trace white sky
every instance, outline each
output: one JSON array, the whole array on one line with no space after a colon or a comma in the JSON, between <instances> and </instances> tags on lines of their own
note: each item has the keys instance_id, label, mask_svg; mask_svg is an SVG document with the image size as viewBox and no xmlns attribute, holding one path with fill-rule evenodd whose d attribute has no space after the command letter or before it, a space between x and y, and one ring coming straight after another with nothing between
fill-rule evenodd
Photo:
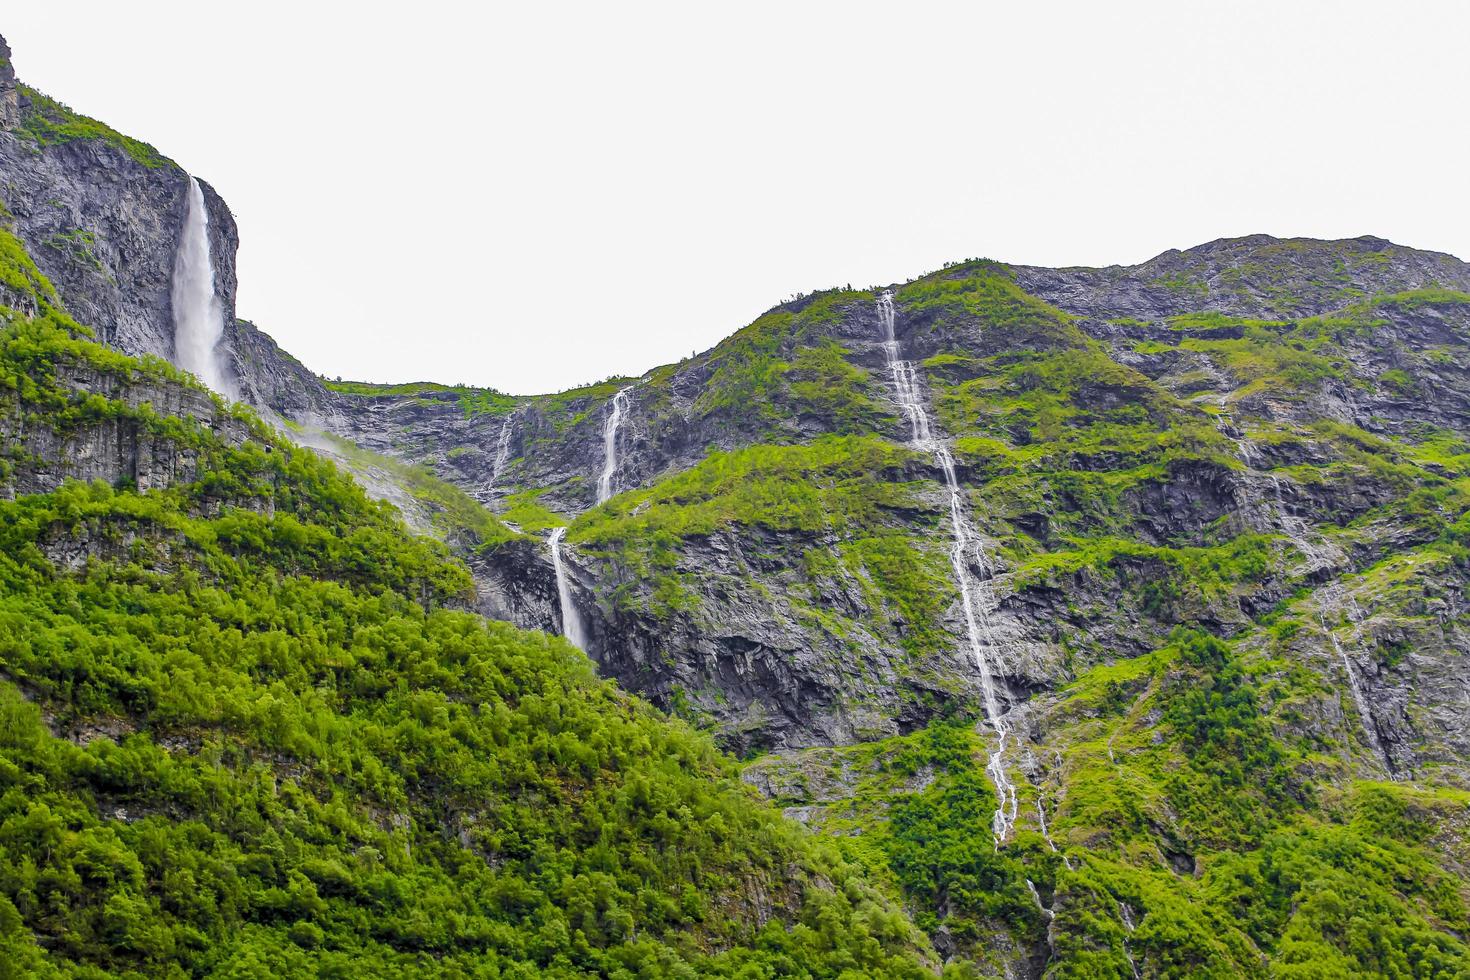
<instances>
[{"instance_id":1,"label":"white sky","mask_svg":"<svg viewBox=\"0 0 1470 980\"><path fill-rule=\"evenodd\" d=\"M797 290L904 280L954 259L977 256L1048 265L1134 263L1166 249L1249 232L1330 237L1370 234L1470 257L1469 5L1456 2L860 3L372 3L52 0L5 6L0 21L22 80L157 147L215 185L233 207L241 232L239 309L318 372L370 380L467 382L526 394L631 373L704 349Z\"/></svg>"}]
</instances>

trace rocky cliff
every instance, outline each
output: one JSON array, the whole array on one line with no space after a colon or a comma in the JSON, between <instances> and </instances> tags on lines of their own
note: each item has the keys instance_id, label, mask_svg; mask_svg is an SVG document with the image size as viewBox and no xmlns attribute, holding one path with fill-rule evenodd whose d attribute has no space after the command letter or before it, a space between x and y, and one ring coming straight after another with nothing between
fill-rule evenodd
<instances>
[{"instance_id":1,"label":"rocky cliff","mask_svg":"<svg viewBox=\"0 0 1470 980\"><path fill-rule=\"evenodd\" d=\"M175 256L187 202L187 175L173 162L148 145L125 136L16 81L7 55L0 71L0 171L5 177L0 196L14 220L15 231L38 265L63 296L72 315L98 332L100 339L125 352L170 357L173 351L173 322L170 293ZM231 212L212 187L202 182L208 211L217 290L232 321L237 282L233 265L239 239Z\"/></svg>"}]
</instances>

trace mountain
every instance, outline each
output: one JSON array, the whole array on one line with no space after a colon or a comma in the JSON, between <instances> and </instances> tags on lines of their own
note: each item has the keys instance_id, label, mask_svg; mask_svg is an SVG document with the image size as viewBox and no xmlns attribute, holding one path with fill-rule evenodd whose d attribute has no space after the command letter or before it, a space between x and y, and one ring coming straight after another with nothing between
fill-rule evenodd
<instances>
[{"instance_id":1,"label":"mountain","mask_svg":"<svg viewBox=\"0 0 1470 980\"><path fill-rule=\"evenodd\" d=\"M246 407L229 405L157 357L133 358L96 342L16 236L23 223L8 214L0 225L0 447L0 976L485 976L866 974L928 976L934 954L900 909L847 862L760 801L707 739L597 678L588 661L561 640L487 621L467 611L477 602L470 572L439 543L407 533L394 509L373 501L329 461L283 440ZM64 151L78 187L137 161L105 142ZM23 94L19 116L61 110ZM19 155L28 142L10 136L3 150Z\"/></svg>"},{"instance_id":2,"label":"mountain","mask_svg":"<svg viewBox=\"0 0 1470 980\"><path fill-rule=\"evenodd\" d=\"M925 972L1036 977L1470 976L1470 591L1470 265L1380 240L1224 239L1128 267L1045 269L970 259L903 284L818 292L776 307L706 353L632 377L532 398L467 387L324 381L233 313L235 223L202 181L231 382L254 413L210 398L175 370L171 276L185 217L188 177L159 153L22 87L0 76L0 156L9 226L0 299L7 313L7 585L13 786L49 787L70 833L137 859L54 859L32 815L0 823L0 843L25 871L0 881L0 934L37 963L224 973L246 950L199 951L240 930L265 969L330 969L367 955L383 970L524 970L817 976ZM200 912L170 905L203 871L161 860L176 833L206 854L239 853L253 879ZM104 879L150 909L160 941L136 947L93 883ZM228 785L175 800L171 768L216 762ZM577 637L607 686L563 643L480 619ZM108 776L110 753L136 752L143 775ZM269 903L310 885L325 906ZM16 789L7 804L28 815L39 790ZM220 648L190 646L193 617Z\"/></svg>"}]
</instances>

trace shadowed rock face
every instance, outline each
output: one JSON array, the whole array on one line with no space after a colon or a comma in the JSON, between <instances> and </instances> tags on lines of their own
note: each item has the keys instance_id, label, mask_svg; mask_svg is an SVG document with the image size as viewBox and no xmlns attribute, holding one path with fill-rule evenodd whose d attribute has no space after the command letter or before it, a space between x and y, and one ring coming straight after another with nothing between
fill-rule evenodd
<instances>
[{"instance_id":1,"label":"shadowed rock face","mask_svg":"<svg viewBox=\"0 0 1470 980\"><path fill-rule=\"evenodd\" d=\"M4 39L0 37L0 130L11 131L18 125L20 120L19 101L16 76L11 60L11 51Z\"/></svg>"}]
</instances>

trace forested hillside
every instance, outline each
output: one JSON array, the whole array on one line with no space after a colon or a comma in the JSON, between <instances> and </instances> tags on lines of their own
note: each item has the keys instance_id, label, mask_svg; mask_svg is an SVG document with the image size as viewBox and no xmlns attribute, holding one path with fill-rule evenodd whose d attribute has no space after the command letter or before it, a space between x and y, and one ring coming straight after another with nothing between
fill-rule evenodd
<instances>
[{"instance_id":1,"label":"forested hillside","mask_svg":"<svg viewBox=\"0 0 1470 980\"><path fill-rule=\"evenodd\" d=\"M933 954L901 910L832 849L818 844L757 797L707 739L597 678L587 659L562 641L474 616L472 577L439 543L407 534L392 507L372 501L332 464L275 436L246 409L228 406L160 360L134 360L97 345L61 308L55 292L8 231L0 231L6 301L0 331L0 436L4 436L0 545L0 973L9 976L457 976L926 975Z\"/></svg>"}]
</instances>

